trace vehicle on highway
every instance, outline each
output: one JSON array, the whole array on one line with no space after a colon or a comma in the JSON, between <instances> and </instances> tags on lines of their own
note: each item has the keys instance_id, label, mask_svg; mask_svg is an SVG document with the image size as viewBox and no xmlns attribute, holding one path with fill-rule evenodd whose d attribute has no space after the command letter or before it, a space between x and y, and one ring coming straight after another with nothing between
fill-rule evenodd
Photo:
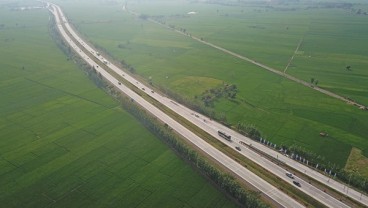
<instances>
[{"instance_id":1,"label":"vehicle on highway","mask_svg":"<svg viewBox=\"0 0 368 208\"><path fill-rule=\"evenodd\" d=\"M226 133L219 130L218 133L218 135L229 141L231 141L231 136L227 134Z\"/></svg>"},{"instance_id":2,"label":"vehicle on highway","mask_svg":"<svg viewBox=\"0 0 368 208\"><path fill-rule=\"evenodd\" d=\"M241 151L241 148L238 146L234 147L239 151Z\"/></svg>"},{"instance_id":3,"label":"vehicle on highway","mask_svg":"<svg viewBox=\"0 0 368 208\"><path fill-rule=\"evenodd\" d=\"M286 172L286 176L287 176L292 179L294 179L294 177L292 173Z\"/></svg>"},{"instance_id":4,"label":"vehicle on highway","mask_svg":"<svg viewBox=\"0 0 368 208\"><path fill-rule=\"evenodd\" d=\"M220 135L220 133L219 134L221 137L225 138L226 140L231 141L231 136L226 134L226 133L222 132L223 134L227 135L229 137L225 138L224 136ZM303 184L305 184L306 187L308 184L306 182L302 182ZM216 126L212 127L211 131L213 132L213 128L215 128L216 129ZM285 171L282 171L280 172L282 176L282 173L285 173ZM134 99L133 98L131 98L132 101L134 101ZM300 187L300 183L299 182L297 182L299 184L299 187ZM200 117L197 114L196 117ZM233 133L233 136L237 134ZM135 83L139 84L138 82ZM134 81L131 81L133 83ZM192 113L192 116L194 113ZM238 136L235 137L238 138ZM114 81L116 83L116 81ZM229 132L230 130L228 130ZM336 205L335 207L337 207ZM103 65L100 65L103 66ZM288 181L291 182L291 181ZM295 183L296 181L295 182L293 181ZM295 184L295 185L297 185ZM116 80L116 79L115 80ZM134 79L133 79L134 80ZM139 87L139 86L138 86ZM139 88L138 88L139 89ZM166 97L165 97L166 98ZM173 101L172 101L173 102ZM193 119L194 119L194 118ZM202 119L201 120L202 120ZM211 119L210 120L211 120ZM221 127L220 127L221 128ZM240 137L240 136L239 136ZM234 146L233 146L234 147ZM314 195L315 195L315 194Z\"/></svg>"},{"instance_id":5,"label":"vehicle on highway","mask_svg":"<svg viewBox=\"0 0 368 208\"><path fill-rule=\"evenodd\" d=\"M118 82L119 85L121 85L121 82Z\"/></svg>"},{"instance_id":6,"label":"vehicle on highway","mask_svg":"<svg viewBox=\"0 0 368 208\"><path fill-rule=\"evenodd\" d=\"M293 181L293 182L296 186L301 187L301 184L297 181Z\"/></svg>"},{"instance_id":7,"label":"vehicle on highway","mask_svg":"<svg viewBox=\"0 0 368 208\"><path fill-rule=\"evenodd\" d=\"M145 89L146 88L142 88L143 92Z\"/></svg>"}]
</instances>

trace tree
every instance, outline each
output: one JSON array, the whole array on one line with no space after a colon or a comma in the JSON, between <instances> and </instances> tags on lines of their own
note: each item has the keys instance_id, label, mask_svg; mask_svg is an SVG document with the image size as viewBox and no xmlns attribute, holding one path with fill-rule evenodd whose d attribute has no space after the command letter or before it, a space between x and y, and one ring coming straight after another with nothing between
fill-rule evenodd
<instances>
[{"instance_id":1,"label":"tree","mask_svg":"<svg viewBox=\"0 0 368 208\"><path fill-rule=\"evenodd\" d=\"M311 78L311 83L313 84L315 79L313 78Z\"/></svg>"},{"instance_id":2,"label":"tree","mask_svg":"<svg viewBox=\"0 0 368 208\"><path fill-rule=\"evenodd\" d=\"M316 80L315 83L315 85L318 85L318 80Z\"/></svg>"},{"instance_id":3,"label":"tree","mask_svg":"<svg viewBox=\"0 0 368 208\"><path fill-rule=\"evenodd\" d=\"M346 65L346 70L351 71L351 66L349 64L347 67Z\"/></svg>"},{"instance_id":4,"label":"tree","mask_svg":"<svg viewBox=\"0 0 368 208\"><path fill-rule=\"evenodd\" d=\"M237 130L239 131L241 129L242 125L242 123L238 122L237 125Z\"/></svg>"},{"instance_id":5,"label":"tree","mask_svg":"<svg viewBox=\"0 0 368 208\"><path fill-rule=\"evenodd\" d=\"M236 93L237 95L236 90L235 92L229 93L229 97L232 99L235 99L236 97Z\"/></svg>"},{"instance_id":6,"label":"tree","mask_svg":"<svg viewBox=\"0 0 368 208\"><path fill-rule=\"evenodd\" d=\"M149 16L145 14L142 14L138 17L144 20L146 20L150 17Z\"/></svg>"},{"instance_id":7,"label":"tree","mask_svg":"<svg viewBox=\"0 0 368 208\"><path fill-rule=\"evenodd\" d=\"M135 72L135 68L133 66L129 66L129 71L134 74Z\"/></svg>"},{"instance_id":8,"label":"tree","mask_svg":"<svg viewBox=\"0 0 368 208\"><path fill-rule=\"evenodd\" d=\"M231 86L229 87L231 91L237 91L237 87L234 83L233 85L229 85Z\"/></svg>"},{"instance_id":9,"label":"tree","mask_svg":"<svg viewBox=\"0 0 368 208\"><path fill-rule=\"evenodd\" d=\"M225 123L227 122L227 118L225 113L221 113L220 115L220 119L219 117L220 121L221 121Z\"/></svg>"},{"instance_id":10,"label":"tree","mask_svg":"<svg viewBox=\"0 0 368 208\"><path fill-rule=\"evenodd\" d=\"M153 83L152 78L153 77L149 76L149 83L152 87Z\"/></svg>"}]
</instances>

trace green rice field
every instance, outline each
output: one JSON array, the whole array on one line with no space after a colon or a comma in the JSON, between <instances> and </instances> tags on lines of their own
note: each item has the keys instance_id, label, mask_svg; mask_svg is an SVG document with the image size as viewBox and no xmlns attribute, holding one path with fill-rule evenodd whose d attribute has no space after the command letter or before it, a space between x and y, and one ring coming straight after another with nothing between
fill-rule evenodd
<instances>
[{"instance_id":1,"label":"green rice field","mask_svg":"<svg viewBox=\"0 0 368 208\"><path fill-rule=\"evenodd\" d=\"M178 158L176 154L147 130L133 117L122 109L116 101L93 83L58 47L49 32L49 15L47 9L13 10L25 5L40 5L35 1L0 1L0 125L0 207L174 207L237 207L234 203L185 162Z\"/></svg>"},{"instance_id":2,"label":"green rice field","mask_svg":"<svg viewBox=\"0 0 368 208\"><path fill-rule=\"evenodd\" d=\"M364 111L300 85L200 43L173 31L123 11L123 2L93 1L83 2L59 1L70 20L80 32L94 44L104 48L118 61L123 60L135 67L137 74L147 79L151 78L154 85L163 86L193 100L207 90L225 83L236 84L239 91L235 100L219 99L214 107L218 114L226 115L228 121L234 125L241 123L253 124L261 130L270 141L279 145L296 145L323 157L329 162L344 167L353 146L362 150L364 155L368 157L368 113ZM319 86L368 105L368 79L366 51L368 41L366 36L367 16L354 15L355 7L368 8L355 0L349 9L337 7L335 3L331 9L327 1L321 0L315 8L303 1L299 4L277 4L266 7L256 3L240 5L207 4L190 1L180 1L180 5L171 1L128 1L127 7L139 13L149 15L177 28L185 28L186 32L275 68L283 71L300 42L300 46L286 72L301 79L308 81L312 78L319 81ZM327 132L330 137L320 137L319 132ZM196 11L197 15L186 15L190 11ZM346 70L347 65L351 66L351 71Z\"/></svg>"}]
</instances>

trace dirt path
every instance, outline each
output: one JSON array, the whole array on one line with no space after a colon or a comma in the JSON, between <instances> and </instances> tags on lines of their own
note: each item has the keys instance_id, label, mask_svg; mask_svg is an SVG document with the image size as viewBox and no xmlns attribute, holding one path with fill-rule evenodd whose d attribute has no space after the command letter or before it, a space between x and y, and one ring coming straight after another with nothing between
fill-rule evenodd
<instances>
[{"instance_id":1,"label":"dirt path","mask_svg":"<svg viewBox=\"0 0 368 208\"><path fill-rule=\"evenodd\" d=\"M284 70L284 74L285 74L288 68L292 62L294 58L294 57L298 51L304 39L304 36L300 41L298 45L297 46L297 47L289 61Z\"/></svg>"},{"instance_id":2,"label":"dirt path","mask_svg":"<svg viewBox=\"0 0 368 208\"><path fill-rule=\"evenodd\" d=\"M150 18L147 19L147 20L156 24L158 24L166 28L174 31L181 34L189 37L197 41L216 49L233 56L253 64L259 67L279 75L297 83L301 84L309 88L313 89L331 97L338 99L347 103L348 104L353 105L359 108L363 108L366 109L365 105L361 104L342 96L332 92L324 89L317 86L311 85L310 83L285 73L274 68L268 66L264 64L258 62L252 59L245 56L241 55L219 46L203 40L202 38L199 38L190 34L168 26L162 23ZM139 16L139 14L135 12L130 10L125 10L127 11L131 14L137 16ZM298 50L300 45L301 45L303 38L297 47L296 51Z\"/></svg>"}]
</instances>

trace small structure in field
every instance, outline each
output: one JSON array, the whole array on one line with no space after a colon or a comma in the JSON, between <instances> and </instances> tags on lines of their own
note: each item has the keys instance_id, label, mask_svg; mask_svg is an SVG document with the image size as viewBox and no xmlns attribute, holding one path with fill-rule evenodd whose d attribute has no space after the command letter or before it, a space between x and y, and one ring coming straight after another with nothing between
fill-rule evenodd
<instances>
[{"instance_id":1,"label":"small structure in field","mask_svg":"<svg viewBox=\"0 0 368 208\"><path fill-rule=\"evenodd\" d=\"M361 110L368 110L368 108L366 106L362 106L358 108Z\"/></svg>"},{"instance_id":2,"label":"small structure in field","mask_svg":"<svg viewBox=\"0 0 368 208\"><path fill-rule=\"evenodd\" d=\"M328 134L325 132L320 132L319 136L320 135L322 137L328 137Z\"/></svg>"}]
</instances>

